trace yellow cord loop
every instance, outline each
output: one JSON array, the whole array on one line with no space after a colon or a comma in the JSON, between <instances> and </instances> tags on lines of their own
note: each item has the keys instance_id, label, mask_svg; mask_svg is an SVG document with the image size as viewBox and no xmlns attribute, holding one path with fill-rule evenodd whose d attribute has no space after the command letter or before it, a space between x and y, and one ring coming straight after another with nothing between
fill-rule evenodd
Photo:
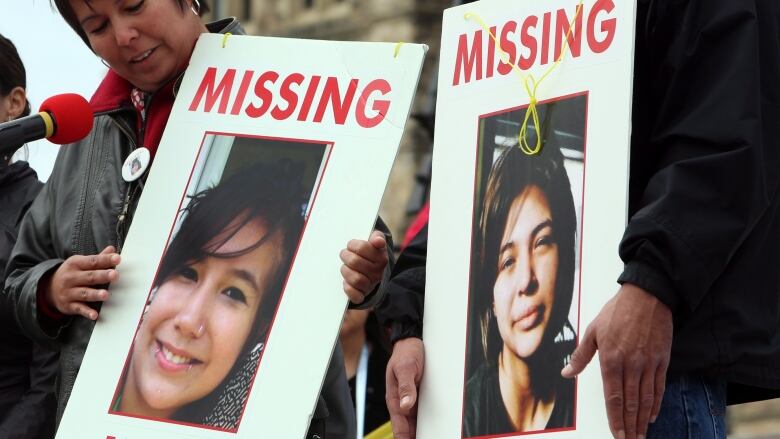
<instances>
[{"instance_id":1,"label":"yellow cord loop","mask_svg":"<svg viewBox=\"0 0 780 439\"><path fill-rule=\"evenodd\" d=\"M223 36L222 43L222 48L224 49L226 46L227 41L228 37L232 35L230 32L226 32Z\"/></svg>"},{"instance_id":2,"label":"yellow cord loop","mask_svg":"<svg viewBox=\"0 0 780 439\"><path fill-rule=\"evenodd\" d=\"M537 91L539 86L550 74L554 70L559 66L565 55L568 49L568 45L573 29L575 23L583 8L583 0L580 0L573 18L569 24L568 30L562 46L560 55L554 62L542 75L538 81L534 78L532 74L524 75L516 63L511 63L510 56L501 47L501 45L494 34L478 14L469 12L464 15L464 20L473 20L477 22L488 35L492 38L504 64L511 65L514 72L518 75L529 98L529 104L522 124L518 136L518 145L523 152L528 155L536 155L541 151L542 143L540 132L542 132L537 108ZM534 126L536 129L536 144L532 147L529 143L527 137L527 128L529 118L533 119Z\"/></svg>"}]
</instances>

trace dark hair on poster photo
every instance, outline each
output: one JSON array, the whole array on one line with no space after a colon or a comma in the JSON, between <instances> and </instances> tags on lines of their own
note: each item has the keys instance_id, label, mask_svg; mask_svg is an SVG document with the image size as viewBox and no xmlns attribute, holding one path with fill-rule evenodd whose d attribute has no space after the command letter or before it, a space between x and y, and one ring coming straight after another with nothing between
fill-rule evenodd
<instances>
[{"instance_id":1,"label":"dark hair on poster photo","mask_svg":"<svg viewBox=\"0 0 780 439\"><path fill-rule=\"evenodd\" d=\"M575 381L561 378L559 371L567 362L576 344L576 322L569 316L576 291L578 210L572 187L583 182L571 180L566 168L583 168L584 157L585 95L540 105L542 150L537 154L528 154L517 146L517 135L525 110L514 109L487 116L481 120L480 155L473 225L467 356L464 398L463 437L490 437L520 432L528 433L573 428L575 419ZM537 130L531 125L528 129L536 135Z\"/></svg>"},{"instance_id":2,"label":"dark hair on poster photo","mask_svg":"<svg viewBox=\"0 0 780 439\"><path fill-rule=\"evenodd\" d=\"M221 177L217 183L196 191L189 187L186 206L180 210L178 228L162 258L110 411L114 414L185 424L232 432L238 428L305 224L307 207L314 195L319 171L327 149L325 144L265 142L261 139L237 138L230 146L230 154L214 154L228 159L226 164L217 160ZM205 159L203 167L216 166Z\"/></svg>"}]
</instances>

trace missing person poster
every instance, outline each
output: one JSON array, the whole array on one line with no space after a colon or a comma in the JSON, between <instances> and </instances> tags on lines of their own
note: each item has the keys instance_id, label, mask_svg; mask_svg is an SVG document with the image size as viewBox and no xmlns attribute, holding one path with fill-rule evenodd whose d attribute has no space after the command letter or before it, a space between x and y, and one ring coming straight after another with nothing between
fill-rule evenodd
<instances>
[{"instance_id":1,"label":"missing person poster","mask_svg":"<svg viewBox=\"0 0 780 439\"><path fill-rule=\"evenodd\" d=\"M202 438L303 438L310 422L347 303L342 288L339 252L351 238L366 239L370 234L415 91L426 47L412 44L352 43L237 36L205 35L200 38L178 92L173 111L151 167L149 152L140 148L129 157L121 171L133 190L144 190L122 251L118 281L111 285L58 432L57 438L141 439Z\"/></svg>"},{"instance_id":2,"label":"missing person poster","mask_svg":"<svg viewBox=\"0 0 780 439\"><path fill-rule=\"evenodd\" d=\"M431 200L424 328L426 363L420 394L417 435L420 439L451 438L511 438L516 437L587 438L610 436L597 360L576 380L563 379L559 373L569 360L581 333L619 286L615 282L623 266L616 252L625 222L627 192L634 20L634 3L608 0L571 0L539 1L484 0L445 10L441 50Z\"/></svg>"}]
</instances>

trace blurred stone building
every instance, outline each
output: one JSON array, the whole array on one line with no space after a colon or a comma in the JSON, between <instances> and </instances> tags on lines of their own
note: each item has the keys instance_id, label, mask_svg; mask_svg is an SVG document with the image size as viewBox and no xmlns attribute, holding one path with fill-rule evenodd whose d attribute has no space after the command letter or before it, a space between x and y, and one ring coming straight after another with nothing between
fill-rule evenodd
<instances>
[{"instance_id":1,"label":"blurred stone building","mask_svg":"<svg viewBox=\"0 0 780 439\"><path fill-rule=\"evenodd\" d=\"M775 400L764 401L740 405L729 407L728 413L729 439L780 439L780 399L773 399Z\"/></svg>"},{"instance_id":2,"label":"blurred stone building","mask_svg":"<svg viewBox=\"0 0 780 439\"><path fill-rule=\"evenodd\" d=\"M461 0L209 0L213 10L212 17L238 16L249 34L320 39L426 43L429 48L415 101L383 201L380 213L392 229L397 245L400 241L411 219L427 197L426 191L432 145L433 118L437 61L439 52L442 12L444 8L466 2ZM730 439L780 439L780 399L732 407L728 411Z\"/></svg>"},{"instance_id":3,"label":"blurred stone building","mask_svg":"<svg viewBox=\"0 0 780 439\"><path fill-rule=\"evenodd\" d=\"M392 230L397 245L401 240L408 224L427 197L427 184L432 146L432 137L436 66L439 51L442 11L453 4L452 0L210 0L214 17L238 16L249 34L334 40L376 41L393 42L403 41L427 44L430 49L426 58L417 94L385 194L380 213Z\"/></svg>"}]
</instances>

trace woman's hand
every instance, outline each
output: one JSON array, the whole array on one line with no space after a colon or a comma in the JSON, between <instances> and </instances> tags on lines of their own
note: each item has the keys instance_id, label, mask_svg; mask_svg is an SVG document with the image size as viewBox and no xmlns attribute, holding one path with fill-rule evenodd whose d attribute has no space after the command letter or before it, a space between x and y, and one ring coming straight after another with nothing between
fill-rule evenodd
<instances>
[{"instance_id":1,"label":"woman's hand","mask_svg":"<svg viewBox=\"0 0 780 439\"><path fill-rule=\"evenodd\" d=\"M366 295L372 292L380 281L388 261L385 238L382 232L375 230L367 241L361 240L352 240L348 242L347 247L340 252L340 257L343 263L340 271L343 278L343 288L352 303L359 304L363 302Z\"/></svg>"},{"instance_id":2,"label":"woman's hand","mask_svg":"<svg viewBox=\"0 0 780 439\"><path fill-rule=\"evenodd\" d=\"M96 320L98 316L97 311L88 306L87 302L105 301L108 297L108 290L95 288L95 286L108 284L118 279L118 274L115 267L122 261L114 246L108 246L99 255L74 255L65 260L49 278L44 288L43 294L46 301L53 306L61 313L67 315L80 315L91 320Z\"/></svg>"}]
</instances>

